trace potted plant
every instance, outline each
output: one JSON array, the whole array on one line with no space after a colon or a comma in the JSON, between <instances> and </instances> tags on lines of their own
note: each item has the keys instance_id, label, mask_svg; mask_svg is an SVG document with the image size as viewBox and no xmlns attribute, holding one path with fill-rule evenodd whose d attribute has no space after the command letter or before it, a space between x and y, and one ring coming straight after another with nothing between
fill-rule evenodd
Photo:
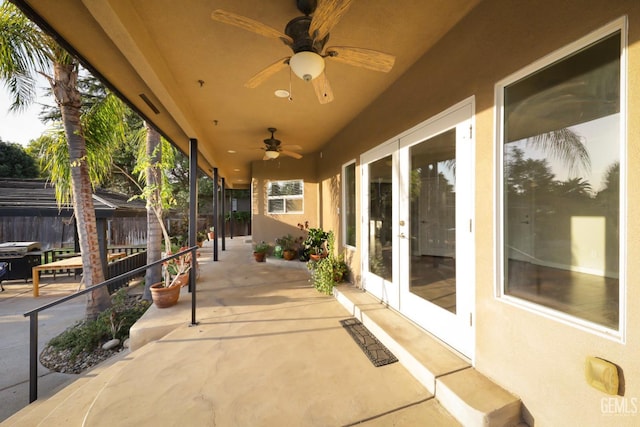
<instances>
[{"instance_id":1,"label":"potted plant","mask_svg":"<svg viewBox=\"0 0 640 427\"><path fill-rule=\"evenodd\" d=\"M286 260L292 260L297 256L296 239L290 234L288 234L277 239L276 238L276 242L282 249L282 257Z\"/></svg>"},{"instance_id":2,"label":"potted plant","mask_svg":"<svg viewBox=\"0 0 640 427\"><path fill-rule=\"evenodd\" d=\"M159 308L165 308L170 307L176 304L179 298L181 287L186 286L189 282L189 272L191 268L191 263L187 261L187 256L183 256L168 261L164 267L164 282L159 282L151 285L150 287L153 303Z\"/></svg>"},{"instance_id":3,"label":"potted plant","mask_svg":"<svg viewBox=\"0 0 640 427\"><path fill-rule=\"evenodd\" d=\"M197 231L197 245L200 247L204 246L203 245L204 240L206 239L206 235L207 233L203 231L199 231L198 233Z\"/></svg>"},{"instance_id":4,"label":"potted plant","mask_svg":"<svg viewBox=\"0 0 640 427\"><path fill-rule=\"evenodd\" d=\"M334 286L342 281L348 272L348 267L342 254L336 256L334 253L334 235L331 231L327 233L327 239L326 243L328 255L315 261L310 261L306 264L311 272L311 280L315 288L320 292L327 294L331 294Z\"/></svg>"},{"instance_id":5,"label":"potted plant","mask_svg":"<svg viewBox=\"0 0 640 427\"><path fill-rule=\"evenodd\" d=\"M323 257L327 256L326 244L328 236L328 233L320 228L309 228L307 236L303 243L305 249L309 255L312 260L317 260Z\"/></svg>"},{"instance_id":6,"label":"potted plant","mask_svg":"<svg viewBox=\"0 0 640 427\"><path fill-rule=\"evenodd\" d=\"M270 248L269 244L263 241L259 243L257 243L254 247L254 251L253 253L254 257L257 262L265 262L265 258Z\"/></svg>"},{"instance_id":7,"label":"potted plant","mask_svg":"<svg viewBox=\"0 0 640 427\"><path fill-rule=\"evenodd\" d=\"M166 275L169 279L169 283L168 286L165 279L165 287L176 286L186 286L189 281L189 274L191 267L191 255L187 254L171 260L166 263ZM181 247L178 251L180 252L187 249L187 247Z\"/></svg>"}]
</instances>

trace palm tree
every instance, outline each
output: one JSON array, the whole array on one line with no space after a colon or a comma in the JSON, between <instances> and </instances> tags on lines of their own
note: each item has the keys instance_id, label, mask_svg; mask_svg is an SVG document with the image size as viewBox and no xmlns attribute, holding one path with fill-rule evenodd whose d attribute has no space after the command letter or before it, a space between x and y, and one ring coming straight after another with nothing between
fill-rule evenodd
<instances>
[{"instance_id":1,"label":"palm tree","mask_svg":"<svg viewBox=\"0 0 640 427\"><path fill-rule=\"evenodd\" d=\"M140 193L132 197L146 200L147 216L147 262L151 263L161 259L162 251L162 240L164 239L166 252L171 253L171 241L167 229L164 225L163 218L164 210L174 204L175 200L172 195L172 189L166 172L174 168L175 152L170 143L162 138L157 130L145 121L144 128L130 127L128 137L130 145L138 147L137 160L132 172L138 176L137 180L121 166L114 164L113 166L135 186ZM160 266L147 269L145 277L144 299L151 300L150 286L160 281L162 273ZM168 281L168 275L164 278Z\"/></svg>"},{"instance_id":2,"label":"palm tree","mask_svg":"<svg viewBox=\"0 0 640 427\"><path fill-rule=\"evenodd\" d=\"M84 128L81 122L82 99L78 87L79 62L56 43L53 39L45 34L30 21L11 3L5 2L0 5L0 79L4 81L13 97L12 110L20 110L33 101L35 93L35 82L37 74L44 76L50 84L54 97L60 109L64 131L66 137L69 160L71 190L82 258L84 285L89 287L105 280L98 242L96 219L92 196L92 188L89 176L88 157ZM107 289L103 287L90 293L87 304L86 317L91 320L111 304Z\"/></svg>"},{"instance_id":3,"label":"palm tree","mask_svg":"<svg viewBox=\"0 0 640 427\"><path fill-rule=\"evenodd\" d=\"M150 188L151 193L147 200L147 259L148 263L154 262L161 259L161 242L164 234L166 239L168 238L162 222L162 205L161 201L162 193L162 172L160 167L162 159L162 145L160 134L151 126L145 120L146 138L146 156L150 161L146 166L144 173L147 186ZM151 300L151 295L150 286L161 281L161 274L160 265L155 268L149 268L146 273L145 280L145 286L143 298L147 300ZM154 202L156 206L151 206Z\"/></svg>"},{"instance_id":4,"label":"palm tree","mask_svg":"<svg viewBox=\"0 0 640 427\"><path fill-rule=\"evenodd\" d=\"M569 172L581 172L590 173L591 165L590 157L585 145L582 137L569 128L563 128L540 134L527 138L526 145L539 149L547 154L548 156L553 157L562 162L567 166Z\"/></svg>"}]
</instances>

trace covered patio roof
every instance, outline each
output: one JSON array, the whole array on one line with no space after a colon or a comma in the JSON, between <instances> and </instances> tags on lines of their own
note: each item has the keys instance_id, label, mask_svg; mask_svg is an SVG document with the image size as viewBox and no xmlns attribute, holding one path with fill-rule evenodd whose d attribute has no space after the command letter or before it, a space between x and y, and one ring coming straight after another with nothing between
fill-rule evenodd
<instances>
[{"instance_id":1,"label":"covered patio roof","mask_svg":"<svg viewBox=\"0 0 640 427\"><path fill-rule=\"evenodd\" d=\"M478 0L407 0L353 1L344 15L331 27L326 47L343 46L376 50L394 56L396 61L388 74L326 58L325 74L334 97L332 102L320 104L311 84L291 74L287 65L271 75L255 88L245 88L245 83L266 67L291 56L293 51L281 41L212 19L212 12L218 10L248 18L282 32L291 19L302 15L294 0L259 2L248 0L175 1L167 0L107 0L95 1L73 0L13 0L17 5L65 46L80 57L87 68L104 80L178 147L187 153L189 137L198 139L199 167L209 174L215 166L231 188L247 188L251 175L251 163L264 157L263 140L271 136L266 128L277 127L276 137L285 145L298 145L296 152L304 156L319 156L325 144L387 89L448 31L477 5ZM291 97L279 98L274 94L278 90L287 90Z\"/></svg>"}]
</instances>

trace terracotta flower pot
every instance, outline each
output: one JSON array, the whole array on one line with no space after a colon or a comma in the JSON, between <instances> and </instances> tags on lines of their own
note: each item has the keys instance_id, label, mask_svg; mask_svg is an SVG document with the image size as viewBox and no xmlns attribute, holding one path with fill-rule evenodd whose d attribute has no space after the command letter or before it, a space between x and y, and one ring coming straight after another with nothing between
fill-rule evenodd
<instances>
[{"instance_id":1,"label":"terracotta flower pot","mask_svg":"<svg viewBox=\"0 0 640 427\"><path fill-rule=\"evenodd\" d=\"M150 286L151 293L154 304L159 308L165 308L170 307L176 304L179 298L180 292L180 286L173 286L165 288L163 283L159 282Z\"/></svg>"},{"instance_id":2,"label":"terracotta flower pot","mask_svg":"<svg viewBox=\"0 0 640 427\"><path fill-rule=\"evenodd\" d=\"M253 254L256 261L259 262L265 262L265 258L266 254L263 252L254 252Z\"/></svg>"},{"instance_id":3,"label":"terracotta flower pot","mask_svg":"<svg viewBox=\"0 0 640 427\"><path fill-rule=\"evenodd\" d=\"M179 276L175 279L174 286L176 286L183 287L189 284L189 272L188 272L177 275Z\"/></svg>"},{"instance_id":4,"label":"terracotta flower pot","mask_svg":"<svg viewBox=\"0 0 640 427\"><path fill-rule=\"evenodd\" d=\"M322 258L326 258L328 254L325 252L326 253L318 254L311 254L309 255L311 260L316 261L320 260Z\"/></svg>"},{"instance_id":5,"label":"terracotta flower pot","mask_svg":"<svg viewBox=\"0 0 640 427\"><path fill-rule=\"evenodd\" d=\"M283 253L283 258L286 260L292 260L296 258L297 252L298 251L292 250L284 250Z\"/></svg>"}]
</instances>

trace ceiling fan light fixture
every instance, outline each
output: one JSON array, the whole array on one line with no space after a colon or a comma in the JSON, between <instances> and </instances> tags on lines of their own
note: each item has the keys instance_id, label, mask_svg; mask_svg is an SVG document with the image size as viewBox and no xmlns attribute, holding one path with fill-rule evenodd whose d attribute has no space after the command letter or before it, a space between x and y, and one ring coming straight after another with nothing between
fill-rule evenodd
<instances>
[{"instance_id":1,"label":"ceiling fan light fixture","mask_svg":"<svg viewBox=\"0 0 640 427\"><path fill-rule=\"evenodd\" d=\"M325 64L323 58L316 53L308 51L303 51L295 54L290 58L289 64L293 72L300 78L305 81L310 81L318 77L323 72Z\"/></svg>"},{"instance_id":2,"label":"ceiling fan light fixture","mask_svg":"<svg viewBox=\"0 0 640 427\"><path fill-rule=\"evenodd\" d=\"M265 151L265 156L270 159L275 159L279 157L279 152L274 150L269 150Z\"/></svg>"}]
</instances>

